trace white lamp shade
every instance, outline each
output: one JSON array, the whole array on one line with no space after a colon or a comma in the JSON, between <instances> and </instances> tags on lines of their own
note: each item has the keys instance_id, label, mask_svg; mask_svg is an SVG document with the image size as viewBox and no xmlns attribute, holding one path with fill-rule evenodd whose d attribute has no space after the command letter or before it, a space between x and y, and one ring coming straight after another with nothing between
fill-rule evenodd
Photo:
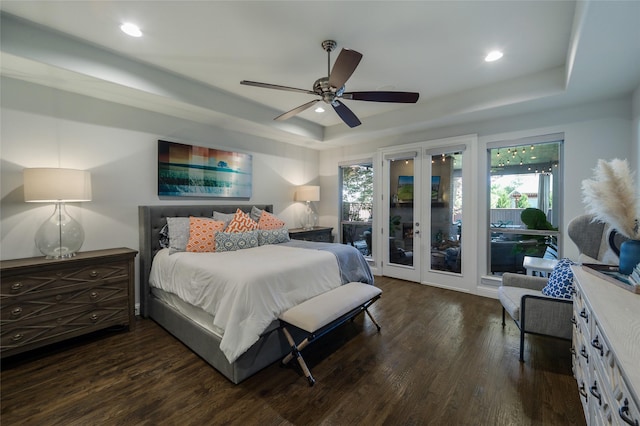
<instances>
[{"instance_id":1,"label":"white lamp shade","mask_svg":"<svg viewBox=\"0 0 640 426\"><path fill-rule=\"evenodd\" d=\"M74 202L91 201L91 179L90 172L81 170L56 168L29 168L23 170L24 184L24 196L26 202Z\"/></svg>"},{"instance_id":2,"label":"white lamp shade","mask_svg":"<svg viewBox=\"0 0 640 426\"><path fill-rule=\"evenodd\" d=\"M306 185L308 186L299 186L296 191L295 197L295 201L320 201L320 186Z\"/></svg>"}]
</instances>

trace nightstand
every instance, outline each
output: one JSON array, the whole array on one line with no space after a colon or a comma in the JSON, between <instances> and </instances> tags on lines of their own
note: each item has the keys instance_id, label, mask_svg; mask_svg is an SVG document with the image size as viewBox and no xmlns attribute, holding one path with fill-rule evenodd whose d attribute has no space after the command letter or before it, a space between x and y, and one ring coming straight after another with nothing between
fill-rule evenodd
<instances>
[{"instance_id":1,"label":"nightstand","mask_svg":"<svg viewBox=\"0 0 640 426\"><path fill-rule=\"evenodd\" d=\"M333 243L332 227L313 227L312 229L308 229L300 228L289 229L289 235L291 239L310 241L321 242L326 242Z\"/></svg>"},{"instance_id":2,"label":"nightstand","mask_svg":"<svg viewBox=\"0 0 640 426\"><path fill-rule=\"evenodd\" d=\"M137 251L125 248L81 252L72 258L60 259L48 259L41 257L0 261L1 284L0 305L1 326L0 354L2 358L113 326L126 326L129 330L134 324L134 286L135 268L134 261Z\"/></svg>"}]
</instances>

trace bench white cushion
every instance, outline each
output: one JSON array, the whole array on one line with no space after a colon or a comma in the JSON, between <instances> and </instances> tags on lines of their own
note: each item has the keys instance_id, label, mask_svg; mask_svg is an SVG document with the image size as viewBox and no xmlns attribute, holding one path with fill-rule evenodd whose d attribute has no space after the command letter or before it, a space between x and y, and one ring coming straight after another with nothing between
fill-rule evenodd
<instances>
[{"instance_id":1,"label":"bench white cushion","mask_svg":"<svg viewBox=\"0 0 640 426\"><path fill-rule=\"evenodd\" d=\"M343 315L360 306L382 293L381 289L372 285L358 282L352 282L338 287L314 297L286 311L279 316L281 320L311 333L316 331Z\"/></svg>"}]
</instances>

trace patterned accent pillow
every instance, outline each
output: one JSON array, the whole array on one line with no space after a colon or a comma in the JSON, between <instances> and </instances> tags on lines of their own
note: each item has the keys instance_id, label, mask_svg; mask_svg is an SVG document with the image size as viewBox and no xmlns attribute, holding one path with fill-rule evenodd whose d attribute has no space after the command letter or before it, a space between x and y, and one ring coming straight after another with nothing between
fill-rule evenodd
<instances>
[{"instance_id":1,"label":"patterned accent pillow","mask_svg":"<svg viewBox=\"0 0 640 426\"><path fill-rule=\"evenodd\" d=\"M266 230L258 230L258 241L259 245L272 244L277 244L286 242L290 241L289 233L287 228L278 228L280 229Z\"/></svg>"},{"instance_id":2,"label":"patterned accent pillow","mask_svg":"<svg viewBox=\"0 0 640 426\"><path fill-rule=\"evenodd\" d=\"M159 243L160 247L165 248L169 248L170 246L169 233L168 224L165 224L161 229L159 233Z\"/></svg>"},{"instance_id":3,"label":"patterned accent pillow","mask_svg":"<svg viewBox=\"0 0 640 426\"><path fill-rule=\"evenodd\" d=\"M245 232L252 231L257 229L258 224L250 218L249 214L245 213L238 208L233 218L226 227L225 232L233 232L240 233Z\"/></svg>"},{"instance_id":4,"label":"patterned accent pillow","mask_svg":"<svg viewBox=\"0 0 640 426\"><path fill-rule=\"evenodd\" d=\"M234 251L244 249L252 248L258 246L258 231L251 231L247 232L217 232L215 235L215 251L218 252Z\"/></svg>"},{"instance_id":5,"label":"patterned accent pillow","mask_svg":"<svg viewBox=\"0 0 640 426\"><path fill-rule=\"evenodd\" d=\"M566 258L562 258L556 265L553 270L546 286L542 289L542 293L547 296L558 298L571 299L573 292L573 274L570 267L576 263Z\"/></svg>"},{"instance_id":6,"label":"patterned accent pillow","mask_svg":"<svg viewBox=\"0 0 640 426\"><path fill-rule=\"evenodd\" d=\"M260 218L263 211L263 210L260 209L254 206L252 206L252 208L250 212L250 216L254 221L258 222Z\"/></svg>"},{"instance_id":7,"label":"patterned accent pillow","mask_svg":"<svg viewBox=\"0 0 640 426\"><path fill-rule=\"evenodd\" d=\"M186 251L191 252L215 252L215 235L218 231L222 231L225 226L224 222L218 221L207 218L189 217L190 227L190 236L186 247Z\"/></svg>"},{"instance_id":8,"label":"patterned accent pillow","mask_svg":"<svg viewBox=\"0 0 640 426\"><path fill-rule=\"evenodd\" d=\"M189 239L189 230L190 226L188 217L167 217L167 221L169 237L170 254L182 251L186 251L186 247Z\"/></svg>"},{"instance_id":9,"label":"patterned accent pillow","mask_svg":"<svg viewBox=\"0 0 640 426\"><path fill-rule=\"evenodd\" d=\"M272 230L282 228L285 226L285 222L281 220L277 217L263 210L258 221L258 229L263 230Z\"/></svg>"}]
</instances>

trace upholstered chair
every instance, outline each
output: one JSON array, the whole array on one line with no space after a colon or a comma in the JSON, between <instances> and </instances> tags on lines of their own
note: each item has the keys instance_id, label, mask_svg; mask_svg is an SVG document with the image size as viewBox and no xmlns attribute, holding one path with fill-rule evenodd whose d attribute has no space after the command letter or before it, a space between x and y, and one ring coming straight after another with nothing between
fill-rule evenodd
<instances>
[{"instance_id":1,"label":"upholstered chair","mask_svg":"<svg viewBox=\"0 0 640 426\"><path fill-rule=\"evenodd\" d=\"M498 290L499 299L502 305L502 326L505 327L505 313L506 311L520 329L520 361L524 363L524 338L526 333L543 335L565 339L572 339L572 299L566 299L547 296L542 293L543 288L547 285L549 278L532 276L510 273L505 273L502 278L502 284ZM593 221L592 216L582 215L573 219L568 225L568 235L577 246L580 252L579 263L618 263L614 252L609 248L608 235L608 228L605 224ZM615 245L621 244L622 240L617 237Z\"/></svg>"}]
</instances>

